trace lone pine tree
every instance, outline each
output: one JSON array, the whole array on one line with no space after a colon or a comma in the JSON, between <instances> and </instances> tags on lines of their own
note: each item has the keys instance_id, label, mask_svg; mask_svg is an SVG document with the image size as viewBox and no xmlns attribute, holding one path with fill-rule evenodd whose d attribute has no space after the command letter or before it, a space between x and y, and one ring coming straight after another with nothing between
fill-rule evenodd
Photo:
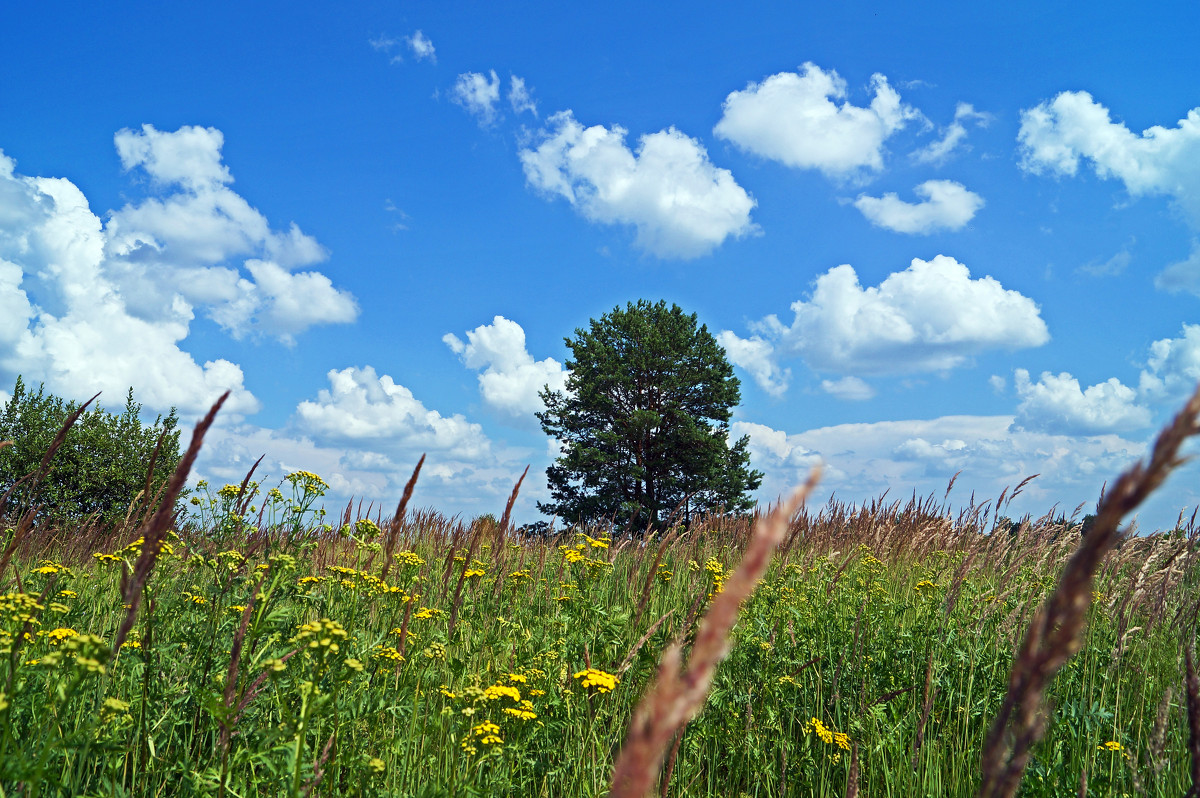
<instances>
[{"instance_id":1,"label":"lone pine tree","mask_svg":"<svg viewBox=\"0 0 1200 798\"><path fill-rule=\"evenodd\" d=\"M684 524L695 514L722 508L729 512L746 512L755 504L748 494L760 486L763 473L749 469L748 435L729 445L729 419L740 398L739 384L722 348L705 326L676 306L639 300L590 321L590 330L579 329L565 343L571 351L565 391L542 390L545 411L537 414L543 430L561 443L562 453L547 471L553 501L537 505L542 512L576 524L608 519L635 527L664 525L678 506Z\"/></svg>"}]
</instances>

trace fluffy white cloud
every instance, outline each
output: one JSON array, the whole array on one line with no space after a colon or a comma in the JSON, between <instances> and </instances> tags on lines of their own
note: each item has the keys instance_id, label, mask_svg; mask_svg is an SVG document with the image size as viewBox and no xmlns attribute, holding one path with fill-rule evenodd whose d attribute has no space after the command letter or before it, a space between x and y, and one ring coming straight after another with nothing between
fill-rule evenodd
<instances>
[{"instance_id":1,"label":"fluffy white cloud","mask_svg":"<svg viewBox=\"0 0 1200 798\"><path fill-rule=\"evenodd\" d=\"M947 256L940 255L929 261L914 259L906 270L889 275L879 286L863 288L853 267L842 264L817 278L811 297L793 302L794 320L786 327L773 314L754 326L769 339L774 339L776 356L800 356L816 371L850 374L890 374L945 370L959 366L984 351L1039 346L1050 339L1036 303L1021 294L1005 288L991 276L973 279L966 266Z\"/></svg>"},{"instance_id":2,"label":"fluffy white cloud","mask_svg":"<svg viewBox=\"0 0 1200 798\"><path fill-rule=\"evenodd\" d=\"M1055 502L1068 515L1077 503L1095 501L1102 485L1144 452L1144 445L1112 434L1077 437L1013 428L1013 415L994 416L947 416L926 420L901 420L861 424L845 424L789 433L760 424L738 421L731 424L731 436L750 435L751 464L766 474L757 496L761 502L775 499L803 480L812 464L823 461L826 470L819 495L835 493L840 500L860 504L890 491L893 499L934 494L940 500L950 478L961 471L953 495L963 504L973 492L978 503L996 498L1005 487L1013 487L1026 477L1039 474L1008 513L1046 513Z\"/></svg>"},{"instance_id":3,"label":"fluffy white cloud","mask_svg":"<svg viewBox=\"0 0 1200 798\"><path fill-rule=\"evenodd\" d=\"M258 332L291 344L295 335L316 324L352 322L357 316L357 306L351 294L334 288L328 277L313 271L292 275L289 270L323 261L329 255L319 243L293 223L286 232L273 230L263 215L227 186L233 179L221 156L223 134L214 128L186 127L167 133L145 124L140 131L122 130L114 138L125 169L142 169L162 194L112 212L104 232L104 270L134 314L152 321L190 319L193 307L199 307L236 337ZM243 257L247 278L231 261Z\"/></svg>"},{"instance_id":4,"label":"fluffy white cloud","mask_svg":"<svg viewBox=\"0 0 1200 798\"><path fill-rule=\"evenodd\" d=\"M1193 109L1173 128L1153 126L1138 135L1111 119L1110 112L1087 92L1063 92L1054 98L1022 113L1018 139L1021 149L1022 167L1031 172L1075 176L1082 160L1089 161L1100 178L1119 178L1132 195L1166 195L1178 200L1194 221L1200 222L1200 108Z\"/></svg>"},{"instance_id":5,"label":"fluffy white cloud","mask_svg":"<svg viewBox=\"0 0 1200 798\"><path fill-rule=\"evenodd\" d=\"M369 366L329 371L329 388L318 392L316 398L300 402L288 424L278 431L245 425L219 435L201 470L226 479L239 478L261 453L270 453L260 471L278 476L300 467L320 474L332 487L326 502L343 503L353 497L382 504L385 517L394 508L420 454L428 455L417 484L413 507L430 507L447 514L458 513L469 517L484 512L499 513L524 465L545 458L541 451L510 448L489 439L480 426L457 414L447 416L425 406L405 387ZM548 499L544 480L532 473L523 485L515 510L519 523L536 517L535 501Z\"/></svg>"},{"instance_id":6,"label":"fluffy white cloud","mask_svg":"<svg viewBox=\"0 0 1200 798\"><path fill-rule=\"evenodd\" d=\"M864 172L882 170L884 163L884 141L912 120L921 118L919 112L904 103L883 75L876 74L871 77L872 99L867 107L853 106L847 99L847 83L833 70L826 72L811 63L805 63L798 73L782 72L729 94L724 102L722 117L714 129L715 134L747 151L792 167L818 169L828 177L840 179L852 178Z\"/></svg>"},{"instance_id":7,"label":"fluffy white cloud","mask_svg":"<svg viewBox=\"0 0 1200 798\"><path fill-rule=\"evenodd\" d=\"M454 334L443 335L443 341L458 355L465 366L480 372L478 377L480 394L489 405L511 416L530 418L544 407L538 395L544 386L556 391L564 391L567 372L562 365L551 357L536 362L527 350L524 329L518 324L497 314L490 325L482 325L466 333L466 344Z\"/></svg>"},{"instance_id":8,"label":"fluffy white cloud","mask_svg":"<svg viewBox=\"0 0 1200 798\"><path fill-rule=\"evenodd\" d=\"M511 74L508 98L514 113L519 114L526 111L532 113L535 117L538 115L536 103L532 100L532 96L523 79Z\"/></svg>"},{"instance_id":9,"label":"fluffy white cloud","mask_svg":"<svg viewBox=\"0 0 1200 798\"><path fill-rule=\"evenodd\" d=\"M1137 392L1114 378L1082 390L1077 379L1068 373L1053 374L1044 371L1035 384L1026 369L1015 369L1013 382L1020 400L1014 424L1016 428L1045 433L1072 435L1090 435L1127 432L1147 427L1151 422L1151 411L1138 403Z\"/></svg>"},{"instance_id":10,"label":"fluffy white cloud","mask_svg":"<svg viewBox=\"0 0 1200 798\"><path fill-rule=\"evenodd\" d=\"M957 106L953 122L942 131L942 137L912 154L912 158L917 162L938 165L944 164L957 149L966 147L965 143L968 133L965 123L974 121L979 127L987 127L993 119L991 114L976 111L971 104L960 102Z\"/></svg>"},{"instance_id":11,"label":"fluffy white cloud","mask_svg":"<svg viewBox=\"0 0 1200 798\"><path fill-rule=\"evenodd\" d=\"M233 183L232 175L222 161L220 152L224 142L223 135L218 129L193 126L185 126L174 132L159 131L151 125L144 125L139 133L124 128L114 136L115 144L124 169L131 170L140 165L153 180L165 186L180 184L187 188L199 191L215 184Z\"/></svg>"},{"instance_id":12,"label":"fluffy white cloud","mask_svg":"<svg viewBox=\"0 0 1200 798\"><path fill-rule=\"evenodd\" d=\"M178 300L156 319L146 319L131 313L106 260L106 231L80 190L68 180L17 176L13 162L0 154L0 371L6 383L21 373L30 382L45 382L50 392L75 398L103 390L107 404L120 401L128 387L135 386L139 401L156 411L175 406L185 415L203 413L223 390L233 391L225 412L233 417L258 411L258 400L244 387L242 369L223 358L199 364L179 344L187 335L192 312L188 303ZM156 169L160 175L177 175L183 164L195 162L199 174L219 175L220 171L185 148L161 154Z\"/></svg>"},{"instance_id":13,"label":"fluffy white cloud","mask_svg":"<svg viewBox=\"0 0 1200 798\"><path fill-rule=\"evenodd\" d=\"M432 42L420 29L405 39L410 49L418 60L428 60L436 64L436 55L435 48Z\"/></svg>"},{"instance_id":14,"label":"fluffy white cloud","mask_svg":"<svg viewBox=\"0 0 1200 798\"><path fill-rule=\"evenodd\" d=\"M720 345L725 349L728 360L733 364L749 372L760 388L772 396L779 397L786 392L790 378L790 369L781 368L775 360L774 346L757 334L747 338L741 338L731 331L721 331L716 337Z\"/></svg>"},{"instance_id":15,"label":"fluffy white cloud","mask_svg":"<svg viewBox=\"0 0 1200 798\"><path fill-rule=\"evenodd\" d=\"M1200 325L1183 324L1180 337L1156 340L1151 345L1146 367L1140 374L1139 393L1151 400L1180 401L1193 392L1200 381Z\"/></svg>"},{"instance_id":16,"label":"fluffy white cloud","mask_svg":"<svg viewBox=\"0 0 1200 798\"><path fill-rule=\"evenodd\" d=\"M1118 178L1132 197L1152 195L1167 196L1175 203L1194 231L1200 231L1200 108L1193 109L1172 128L1155 125L1136 135L1124 124L1112 120L1109 110L1085 92L1065 92L1022 113L1019 135L1022 168L1034 173L1073 176L1077 174L1081 163L1088 162L1100 178ZM1167 268L1157 279L1157 286L1169 290L1186 290L1200 294L1200 250L1194 245L1190 257Z\"/></svg>"},{"instance_id":17,"label":"fluffy white cloud","mask_svg":"<svg viewBox=\"0 0 1200 798\"><path fill-rule=\"evenodd\" d=\"M862 401L875 397L875 391L870 385L860 378L853 376L847 376L837 380L821 380L821 390L839 399L850 401Z\"/></svg>"},{"instance_id":18,"label":"fluffy white cloud","mask_svg":"<svg viewBox=\"0 0 1200 798\"><path fill-rule=\"evenodd\" d=\"M897 232L913 234L927 234L942 230L958 230L963 228L985 204L981 196L966 189L962 184L948 180L929 180L915 187L913 192L923 200L915 204L902 201L896 193L886 193L880 198L860 194L854 204L872 224Z\"/></svg>"},{"instance_id":19,"label":"fluffy white cloud","mask_svg":"<svg viewBox=\"0 0 1200 798\"><path fill-rule=\"evenodd\" d=\"M252 259L244 263L254 280L238 280L238 295L235 300L215 308L211 316L237 339L253 329L269 329L283 342L294 345L294 335L316 324L347 323L356 320L359 308L352 295L334 288L328 277L318 272L292 273L272 262Z\"/></svg>"},{"instance_id":20,"label":"fluffy white cloud","mask_svg":"<svg viewBox=\"0 0 1200 798\"><path fill-rule=\"evenodd\" d=\"M638 246L659 257L691 259L709 253L730 236L738 237L758 232L749 215L756 203L726 169L713 166L702 144L673 128L640 137L636 154L625 144L626 130L618 126L584 128L568 110L553 115L539 135L536 147L521 149L520 156L529 185L544 193L563 197L591 222L635 225Z\"/></svg>"},{"instance_id":21,"label":"fluffy white cloud","mask_svg":"<svg viewBox=\"0 0 1200 798\"><path fill-rule=\"evenodd\" d=\"M464 108L475 117L481 126L487 127L495 123L498 117L497 105L500 98L500 80L495 71L490 69L490 77L481 73L471 72L459 74L451 94L452 101Z\"/></svg>"},{"instance_id":22,"label":"fluffy white cloud","mask_svg":"<svg viewBox=\"0 0 1200 798\"><path fill-rule=\"evenodd\" d=\"M456 458L477 459L489 451L490 443L479 424L469 422L461 415L446 417L434 410L427 409L407 388L394 382L389 375L378 376L372 366L361 368L352 367L328 372L330 388L321 390L316 400L305 400L296 407L296 420L300 428L319 442L332 443L370 442L373 449L386 451L439 451Z\"/></svg>"}]
</instances>

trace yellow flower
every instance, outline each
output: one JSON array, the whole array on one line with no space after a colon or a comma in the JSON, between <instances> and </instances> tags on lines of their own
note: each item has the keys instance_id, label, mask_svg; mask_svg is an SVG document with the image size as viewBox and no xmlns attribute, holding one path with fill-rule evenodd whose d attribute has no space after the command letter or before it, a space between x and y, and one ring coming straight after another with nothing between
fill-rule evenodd
<instances>
[{"instance_id":1,"label":"yellow flower","mask_svg":"<svg viewBox=\"0 0 1200 798\"><path fill-rule=\"evenodd\" d=\"M397 562L402 566L418 567L425 564L425 560L413 551L403 551L396 555Z\"/></svg>"},{"instance_id":2,"label":"yellow flower","mask_svg":"<svg viewBox=\"0 0 1200 798\"><path fill-rule=\"evenodd\" d=\"M818 718L812 717L806 726L806 730L816 734L826 745L835 745L844 750L850 750L851 746L850 739L847 734L840 732L836 732L827 728Z\"/></svg>"},{"instance_id":3,"label":"yellow flower","mask_svg":"<svg viewBox=\"0 0 1200 798\"><path fill-rule=\"evenodd\" d=\"M533 710L532 702L528 700L524 700L519 707L508 707L503 710L505 713L522 720L532 720L537 718L537 714Z\"/></svg>"},{"instance_id":4,"label":"yellow flower","mask_svg":"<svg viewBox=\"0 0 1200 798\"><path fill-rule=\"evenodd\" d=\"M43 635L47 637L52 644L56 645L62 641L69 638L77 637L80 633L75 630L70 628L57 628L50 631L39 632L39 635Z\"/></svg>"},{"instance_id":5,"label":"yellow flower","mask_svg":"<svg viewBox=\"0 0 1200 798\"><path fill-rule=\"evenodd\" d=\"M291 483L293 486L320 496L329 489L329 485L319 476L311 472L301 470L288 475L284 480Z\"/></svg>"},{"instance_id":6,"label":"yellow flower","mask_svg":"<svg viewBox=\"0 0 1200 798\"><path fill-rule=\"evenodd\" d=\"M599 693L606 693L612 691L619 682L619 679L614 675L598 669L591 668L574 673L573 678L582 680L580 684L584 687L595 687Z\"/></svg>"},{"instance_id":7,"label":"yellow flower","mask_svg":"<svg viewBox=\"0 0 1200 798\"><path fill-rule=\"evenodd\" d=\"M368 540L373 539L381 534L382 530L375 522L368 518L361 518L355 524L355 531L359 537Z\"/></svg>"},{"instance_id":8,"label":"yellow flower","mask_svg":"<svg viewBox=\"0 0 1200 798\"><path fill-rule=\"evenodd\" d=\"M1120 752L1124 750L1124 746L1118 741L1109 741L1098 746L1098 750L1105 750L1113 752Z\"/></svg>"},{"instance_id":9,"label":"yellow flower","mask_svg":"<svg viewBox=\"0 0 1200 798\"><path fill-rule=\"evenodd\" d=\"M236 500L241 492L241 485L225 484L217 493L222 499Z\"/></svg>"},{"instance_id":10,"label":"yellow flower","mask_svg":"<svg viewBox=\"0 0 1200 798\"><path fill-rule=\"evenodd\" d=\"M495 700L506 696L515 702L521 702L521 696L519 690L515 687L504 685L494 685L485 689L483 697L488 700Z\"/></svg>"},{"instance_id":11,"label":"yellow flower","mask_svg":"<svg viewBox=\"0 0 1200 798\"><path fill-rule=\"evenodd\" d=\"M485 721L472 728L471 732L478 740L482 745L494 745L503 743L503 739L499 736L500 730L498 725L490 721Z\"/></svg>"},{"instance_id":12,"label":"yellow flower","mask_svg":"<svg viewBox=\"0 0 1200 798\"><path fill-rule=\"evenodd\" d=\"M833 744L833 734L818 718L812 717L807 726L808 730L817 734L824 743L829 744Z\"/></svg>"}]
</instances>

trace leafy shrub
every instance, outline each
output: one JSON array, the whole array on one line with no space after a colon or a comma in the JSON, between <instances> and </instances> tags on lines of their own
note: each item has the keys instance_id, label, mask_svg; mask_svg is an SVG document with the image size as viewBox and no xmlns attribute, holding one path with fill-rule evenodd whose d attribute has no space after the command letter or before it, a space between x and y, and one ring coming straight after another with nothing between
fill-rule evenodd
<instances>
[{"instance_id":1,"label":"leafy shrub","mask_svg":"<svg viewBox=\"0 0 1200 798\"><path fill-rule=\"evenodd\" d=\"M0 449L0 495L17 485L6 506L11 513L37 506L39 520L60 525L93 516L105 525L123 520L134 502L148 504L165 483L180 460L178 419L173 408L166 417L158 416L152 426L141 422L141 404L134 401L131 387L122 413L109 413L98 405L82 414L51 461L49 470L38 486L31 480L18 484L26 475L35 472L67 417L77 410L79 405L45 392L43 385L33 393L18 376L11 398L0 410L0 441L13 441ZM154 468L147 491L147 473L153 458Z\"/></svg>"}]
</instances>

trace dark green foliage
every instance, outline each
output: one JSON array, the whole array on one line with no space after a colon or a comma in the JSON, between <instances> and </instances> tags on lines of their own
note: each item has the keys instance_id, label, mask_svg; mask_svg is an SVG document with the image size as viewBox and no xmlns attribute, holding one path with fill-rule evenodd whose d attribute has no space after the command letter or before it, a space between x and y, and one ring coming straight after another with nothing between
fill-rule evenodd
<instances>
[{"instance_id":1,"label":"dark green foliage","mask_svg":"<svg viewBox=\"0 0 1200 798\"><path fill-rule=\"evenodd\" d=\"M97 406L85 412L71 429L62 447L57 451L41 484L31 491L31 481L18 485L8 502L5 513L15 513L39 505L38 518L50 523L65 524L92 516L106 524L123 520L134 501L149 502L168 479L180 460L178 420L174 410L165 417L159 416L151 426L140 420L141 405L134 401L131 387L122 413L110 413ZM0 495L39 467L44 454L67 418L79 405L46 393L42 386L32 393L18 376L10 401L0 408L0 441L13 441L0 449ZM163 439L155 460L149 494L137 499L146 487L147 472L161 434Z\"/></svg>"},{"instance_id":2,"label":"dark green foliage","mask_svg":"<svg viewBox=\"0 0 1200 798\"><path fill-rule=\"evenodd\" d=\"M719 344L693 314L687 315L677 306L640 300L591 321L590 330L576 329L575 339L565 339L574 357L565 364L570 371L565 392L542 390L546 411L538 414L543 430L563 443L564 452L547 471L553 502L538 504L541 511L578 524L607 519L637 527L662 525L682 503L681 519L686 523L695 514L721 508L734 513L748 511L754 504L747 494L760 486L762 474L749 468L748 436L729 446L729 418L740 397L739 383Z\"/></svg>"}]
</instances>

